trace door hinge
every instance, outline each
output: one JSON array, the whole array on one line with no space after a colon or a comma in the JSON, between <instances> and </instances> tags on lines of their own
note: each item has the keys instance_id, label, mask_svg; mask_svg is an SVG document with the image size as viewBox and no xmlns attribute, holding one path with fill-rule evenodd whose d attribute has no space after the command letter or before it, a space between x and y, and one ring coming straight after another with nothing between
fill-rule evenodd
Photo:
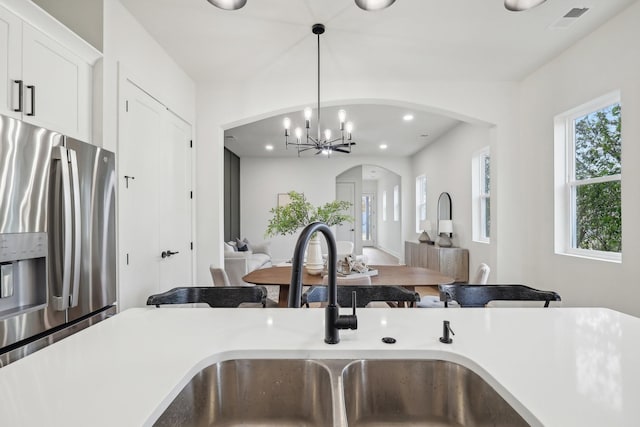
<instances>
[{"instance_id":1,"label":"door hinge","mask_svg":"<svg viewBox=\"0 0 640 427\"><path fill-rule=\"evenodd\" d=\"M129 265L129 255L127 252L126 257L126 265Z\"/></svg>"},{"instance_id":2,"label":"door hinge","mask_svg":"<svg viewBox=\"0 0 640 427\"><path fill-rule=\"evenodd\" d=\"M190 140L190 148L193 148L193 140Z\"/></svg>"},{"instance_id":3,"label":"door hinge","mask_svg":"<svg viewBox=\"0 0 640 427\"><path fill-rule=\"evenodd\" d=\"M190 242L190 249L193 250L193 242Z\"/></svg>"},{"instance_id":4,"label":"door hinge","mask_svg":"<svg viewBox=\"0 0 640 427\"><path fill-rule=\"evenodd\" d=\"M128 100L126 100L125 103L125 110L126 112L130 111L128 109L129 105Z\"/></svg>"},{"instance_id":5,"label":"door hinge","mask_svg":"<svg viewBox=\"0 0 640 427\"><path fill-rule=\"evenodd\" d=\"M190 191L190 199L193 199L193 191Z\"/></svg>"}]
</instances>

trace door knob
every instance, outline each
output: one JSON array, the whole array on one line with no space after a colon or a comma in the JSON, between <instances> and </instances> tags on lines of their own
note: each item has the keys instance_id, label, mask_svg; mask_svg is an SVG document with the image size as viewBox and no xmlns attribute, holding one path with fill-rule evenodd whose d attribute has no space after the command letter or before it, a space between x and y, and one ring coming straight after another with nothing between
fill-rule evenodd
<instances>
[{"instance_id":1,"label":"door knob","mask_svg":"<svg viewBox=\"0 0 640 427\"><path fill-rule=\"evenodd\" d=\"M161 257L164 258L169 257L171 256L179 253L179 251L175 251L168 250L161 252Z\"/></svg>"}]
</instances>

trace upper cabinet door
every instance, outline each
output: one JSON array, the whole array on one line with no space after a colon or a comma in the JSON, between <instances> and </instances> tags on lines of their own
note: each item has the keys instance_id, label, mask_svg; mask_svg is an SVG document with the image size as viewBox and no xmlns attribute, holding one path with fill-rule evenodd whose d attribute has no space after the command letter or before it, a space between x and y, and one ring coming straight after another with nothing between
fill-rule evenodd
<instances>
[{"instance_id":1,"label":"upper cabinet door","mask_svg":"<svg viewBox=\"0 0 640 427\"><path fill-rule=\"evenodd\" d=\"M21 54L22 20L15 15L4 8L0 6L0 114L10 116L18 119L22 118L20 111L14 111L19 109L20 105L19 96L19 89L22 72L21 67Z\"/></svg>"},{"instance_id":2,"label":"upper cabinet door","mask_svg":"<svg viewBox=\"0 0 640 427\"><path fill-rule=\"evenodd\" d=\"M23 101L24 107L23 120L39 126L54 130L84 141L90 141L91 99L91 79L92 67L78 56L46 35L24 22L23 27L23 55L22 62L24 86Z\"/></svg>"}]
</instances>

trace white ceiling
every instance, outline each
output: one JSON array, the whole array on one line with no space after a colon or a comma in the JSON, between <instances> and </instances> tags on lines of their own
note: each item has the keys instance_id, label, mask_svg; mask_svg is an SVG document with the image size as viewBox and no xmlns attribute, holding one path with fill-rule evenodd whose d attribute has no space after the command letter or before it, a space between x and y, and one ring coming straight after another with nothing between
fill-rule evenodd
<instances>
[{"instance_id":1,"label":"white ceiling","mask_svg":"<svg viewBox=\"0 0 640 427\"><path fill-rule=\"evenodd\" d=\"M503 0L397 0L390 8L376 12L367 12L358 8L352 0L248 0L245 7L237 11L224 11L213 6L205 0L119 0L196 82L238 83L266 76L306 73L315 81L316 41L310 29L314 23L324 23L328 31L321 37L323 79L357 82L362 75L383 81L399 80L519 81L637 0L548 0L540 6L525 12L508 12L503 5ZM395 145L393 153L405 155L415 152L420 134L429 133L431 139L450 128L456 121L415 111L416 119L410 126L394 119L405 112L395 106L347 106L356 127L357 150L361 153L373 153L382 140ZM264 155L264 145L272 140L276 147L282 144L282 115L272 119L232 130L238 144L252 142L253 151L238 153L242 155ZM589 11L566 29L550 28L573 7L589 7ZM324 117L335 117L334 113L323 113Z\"/></svg>"},{"instance_id":2,"label":"white ceiling","mask_svg":"<svg viewBox=\"0 0 640 427\"><path fill-rule=\"evenodd\" d=\"M381 156L408 156L413 154L460 122L441 115L418 111L411 111L401 107L365 104L322 108L322 130L327 126L332 129L332 136L338 136L339 127L338 110L343 107L347 112L347 120L354 122L353 141L357 143L352 148L352 155ZM225 131L225 146L239 156L294 157L298 155L294 146L285 150L283 121L285 114L283 114L241 126ZM292 129L298 126L304 129L304 119L302 111L286 115L292 122ZM404 121L403 116L410 113L414 115L413 121ZM315 155L315 149L301 154L301 156ZM317 128L313 128L310 133L313 137L317 135ZM273 146L273 151L266 151L265 146L269 144ZM387 144L387 149L380 149L381 144ZM315 108L312 117L317 117ZM336 156L345 155L336 152ZM295 141L294 137L289 141Z\"/></svg>"}]
</instances>

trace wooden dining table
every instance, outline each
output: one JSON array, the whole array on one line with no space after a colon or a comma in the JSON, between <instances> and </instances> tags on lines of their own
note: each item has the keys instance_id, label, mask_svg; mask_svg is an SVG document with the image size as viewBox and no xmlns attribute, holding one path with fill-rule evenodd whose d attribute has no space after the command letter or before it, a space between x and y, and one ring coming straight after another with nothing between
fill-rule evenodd
<instances>
[{"instance_id":1,"label":"wooden dining table","mask_svg":"<svg viewBox=\"0 0 640 427\"><path fill-rule=\"evenodd\" d=\"M369 267L378 271L377 275L371 276L372 285L390 285L401 286L413 292L416 287L426 287L431 288L429 294L438 295L437 285L453 283L455 278L444 275L438 271L419 267L410 267L403 265L373 265ZM287 307L292 267L288 266L279 266L255 270L243 277L244 282L260 285L279 285L279 294L278 307ZM310 275L303 268L302 284L306 286L323 285L323 275Z\"/></svg>"}]
</instances>

